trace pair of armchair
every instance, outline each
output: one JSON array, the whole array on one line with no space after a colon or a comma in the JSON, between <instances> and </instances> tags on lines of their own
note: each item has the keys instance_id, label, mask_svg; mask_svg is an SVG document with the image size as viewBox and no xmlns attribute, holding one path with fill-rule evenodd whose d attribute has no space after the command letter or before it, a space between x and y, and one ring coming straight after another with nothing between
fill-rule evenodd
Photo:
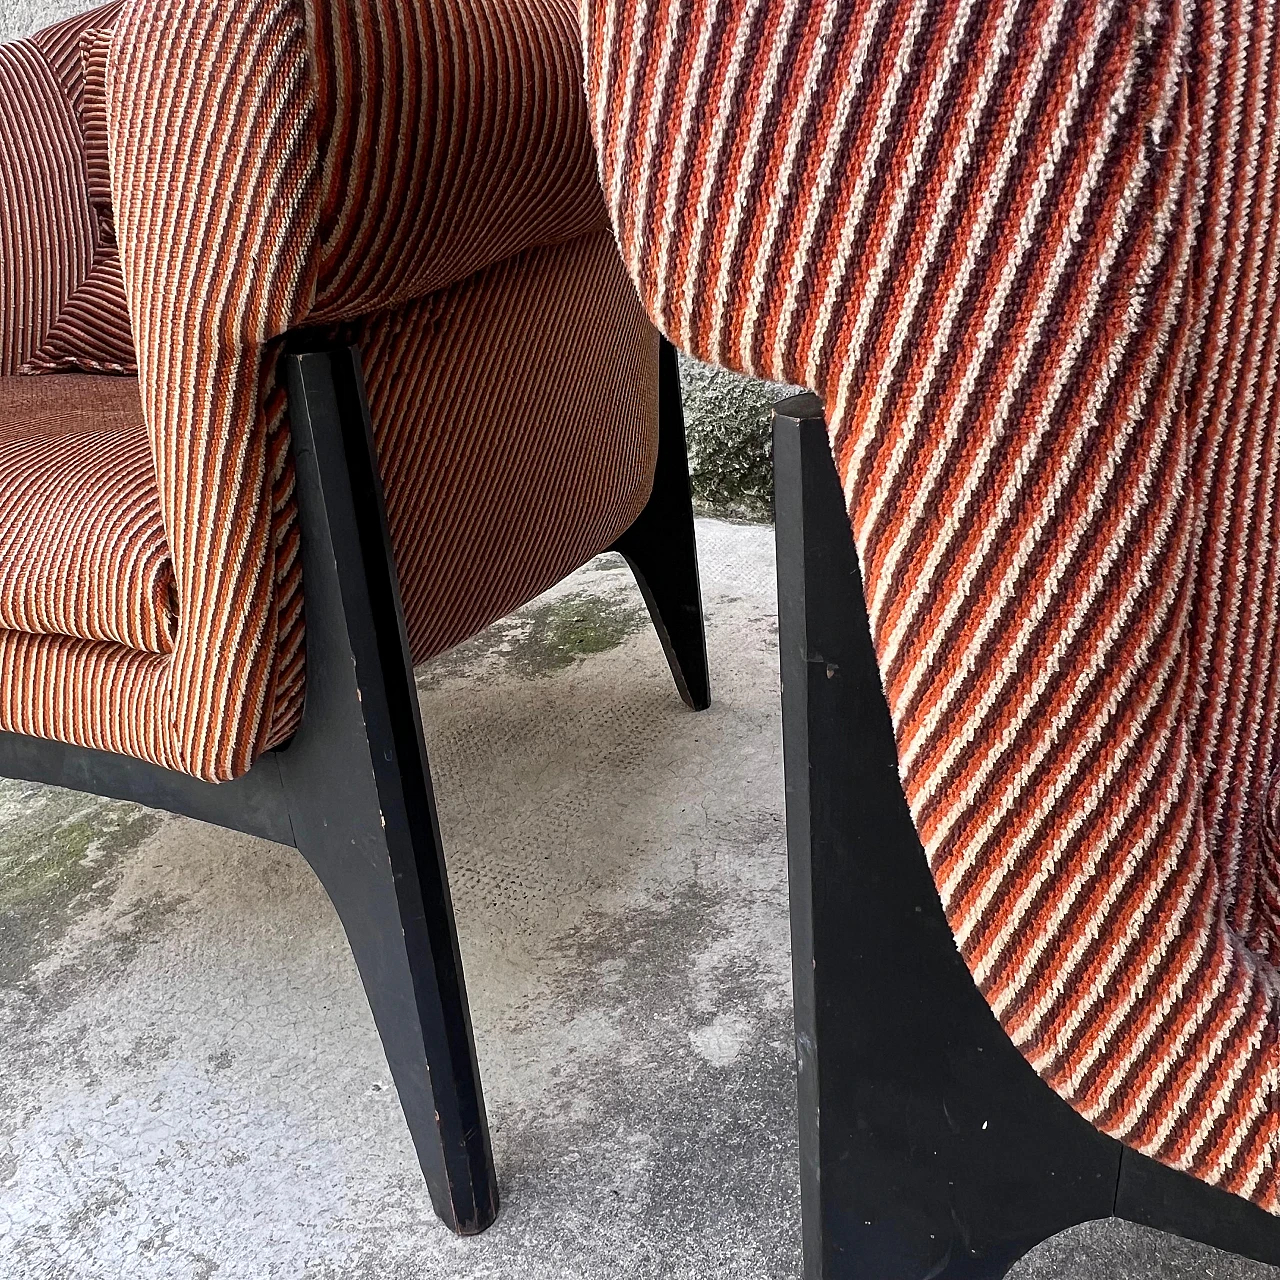
<instances>
[{"instance_id":1,"label":"pair of armchair","mask_svg":"<svg viewBox=\"0 0 1280 1280\"><path fill-rule=\"evenodd\" d=\"M481 1231L497 1213L497 1191L411 667L473 634L611 546L631 560L686 703L708 705L706 660L675 355L644 316L610 231L589 136L575 12L561 0L442 5L235 0L208 5L122 0L0 49L0 773L152 804L297 846L325 885L347 930L437 1212L457 1232Z\"/></svg>"},{"instance_id":2,"label":"pair of armchair","mask_svg":"<svg viewBox=\"0 0 1280 1280\"><path fill-rule=\"evenodd\" d=\"M581 31L560 3L336 6L241 0L195 9L131 0L4 52L0 120L41 108L41 127L4 134L5 262L43 265L0 272L5 333L0 385L0 770L137 796L299 844L344 914L438 1207L461 1230L483 1227L496 1201L409 669L610 544L631 554L687 700L703 706L707 690L672 356L642 314L699 356L819 392L778 413L780 587L800 1058L806 1269L810 1276L997 1276L1035 1240L1076 1220L1116 1212L1280 1261L1280 857L1277 853L1277 427L1275 3L1246 17L1196 0L967 3L584 0ZM93 366L67 356L87 333L104 339ZM132 334L121 357L119 285Z\"/></svg>"}]
</instances>

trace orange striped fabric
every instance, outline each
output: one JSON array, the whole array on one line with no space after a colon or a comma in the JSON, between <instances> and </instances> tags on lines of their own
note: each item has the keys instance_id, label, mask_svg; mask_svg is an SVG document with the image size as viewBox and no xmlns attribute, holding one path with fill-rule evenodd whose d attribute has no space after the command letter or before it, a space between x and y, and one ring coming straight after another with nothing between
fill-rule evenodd
<instances>
[{"instance_id":1,"label":"orange striped fabric","mask_svg":"<svg viewBox=\"0 0 1280 1280\"><path fill-rule=\"evenodd\" d=\"M29 43L37 48L50 67L76 117L80 119L84 104L85 74L85 40L93 30L110 30L115 24L123 5L123 0L110 0L110 2L48 27L30 37Z\"/></svg>"},{"instance_id":2,"label":"orange striped fabric","mask_svg":"<svg viewBox=\"0 0 1280 1280\"><path fill-rule=\"evenodd\" d=\"M21 367L20 373L31 374L79 370L96 373L137 373L132 334L118 255L115 248L103 249L100 241L93 263L84 279L74 288L64 303L39 348Z\"/></svg>"},{"instance_id":3,"label":"orange striped fabric","mask_svg":"<svg viewBox=\"0 0 1280 1280\"><path fill-rule=\"evenodd\" d=\"M301 618L283 397L272 376L280 336L301 324L342 320L412 301L524 248L572 239L607 223L591 157L573 9L563 0L424 5L396 0L304 8L297 0L228 0L199 7L168 0L130 0L114 29L106 69L114 215L137 350L144 410L156 457L161 505L181 604L172 665L137 713L168 723L164 762L212 779L233 776L288 728L299 696L276 657L300 652Z\"/></svg>"},{"instance_id":4,"label":"orange striped fabric","mask_svg":"<svg viewBox=\"0 0 1280 1280\"><path fill-rule=\"evenodd\" d=\"M175 621L172 572L157 499L154 472L135 381L74 375L55 379L0 378L0 628L111 641L154 653L170 652Z\"/></svg>"},{"instance_id":5,"label":"orange striped fabric","mask_svg":"<svg viewBox=\"0 0 1280 1280\"><path fill-rule=\"evenodd\" d=\"M167 752L168 720L149 713L172 665L172 656L149 654L118 644L0 629L0 728L7 730L160 762Z\"/></svg>"},{"instance_id":6,"label":"orange striped fabric","mask_svg":"<svg viewBox=\"0 0 1280 1280\"><path fill-rule=\"evenodd\" d=\"M112 32L111 26L93 28L84 32L79 41L83 73L83 91L79 116L82 128L88 195L104 237L114 247L115 239L112 205L106 96L106 69Z\"/></svg>"},{"instance_id":7,"label":"orange striped fabric","mask_svg":"<svg viewBox=\"0 0 1280 1280\"><path fill-rule=\"evenodd\" d=\"M56 319L69 294L90 270L94 248L93 222L85 188L79 125L54 68L34 41L21 41L0 47L0 378L14 373L30 359Z\"/></svg>"},{"instance_id":8,"label":"orange striped fabric","mask_svg":"<svg viewBox=\"0 0 1280 1280\"><path fill-rule=\"evenodd\" d=\"M441 652L544 589L611 543L634 519L648 497L657 451L657 343L607 231L518 255L424 301L362 321L351 336L361 343L412 652L418 662ZM67 636L98 636L167 654L177 608L150 460L133 380L63 376L37 379L0 379L0 423L42 421L80 432L66 468L52 468L29 449L6 468L5 436L30 437L30 429L0 427L0 514L0 568L0 625L32 634L0 633L0 727L155 759L163 751L164 722L138 711L154 704L169 664L116 645L85 645ZM304 692L302 628L290 617L277 654L276 717L267 741L284 740L296 726ZM88 584L58 613L46 603L55 584ZM67 536L53 547L43 535L59 517ZM92 501L92 509L68 524L67 507ZM85 608L107 613L109 623L86 621ZM299 613L303 600L296 580L287 592ZM286 548L296 576L296 547Z\"/></svg>"},{"instance_id":9,"label":"orange striped fabric","mask_svg":"<svg viewBox=\"0 0 1280 1280\"><path fill-rule=\"evenodd\" d=\"M306 39L316 91L314 131L323 144L323 184L316 210L324 250L316 269L314 319L343 318L418 299L529 247L561 243L609 226L598 182L581 82L581 53L574 6L565 0L365 0L360 4L308 4Z\"/></svg>"},{"instance_id":10,"label":"orange striped fabric","mask_svg":"<svg viewBox=\"0 0 1280 1280\"><path fill-rule=\"evenodd\" d=\"M91 372L136 373L136 365L132 333L116 244L111 200L105 93L106 60L112 30L95 28L82 32L79 42L82 70L78 99L87 194L94 222L94 260L85 278L72 290L36 353L21 367L24 373L41 373L80 369ZM62 24L78 31L83 25L83 18ZM118 5L108 7L113 18Z\"/></svg>"},{"instance_id":11,"label":"orange striped fabric","mask_svg":"<svg viewBox=\"0 0 1280 1280\"><path fill-rule=\"evenodd\" d=\"M583 0L587 79L607 196L625 257L650 312L683 348L740 370L817 389L826 402L909 800L960 950L1002 1025L1046 1080L1098 1127L1162 1161L1280 1211L1280 659L1280 433L1278 429L1280 72L1275 0L996 0Z\"/></svg>"},{"instance_id":12,"label":"orange striped fabric","mask_svg":"<svg viewBox=\"0 0 1280 1280\"><path fill-rule=\"evenodd\" d=\"M657 334L644 316L608 230L559 246L524 253L409 307L369 319L357 335L369 371L367 381L412 654L417 663L446 650L545 590L613 542L637 518L649 495L657 453Z\"/></svg>"},{"instance_id":13,"label":"orange striped fabric","mask_svg":"<svg viewBox=\"0 0 1280 1280\"><path fill-rule=\"evenodd\" d=\"M297 726L304 689L303 602L284 396L274 372L284 336L304 324L353 331L362 342L415 652L420 657L481 625L608 544L643 505L656 451L656 337L639 307L613 243L591 151L575 12L569 0L371 0L327 7L286 0L225 0L198 7L173 0L127 0L110 32L105 99L112 208L139 368L138 383L173 585L171 652L156 654L72 636L0 631L0 727L116 750L215 780L235 776ZM486 575L460 589L454 577L484 562ZM476 503L458 516L469 484Z\"/></svg>"},{"instance_id":14,"label":"orange striped fabric","mask_svg":"<svg viewBox=\"0 0 1280 1280\"><path fill-rule=\"evenodd\" d=\"M23 181L26 175L14 173L8 203L14 215L7 229L0 228L0 243L16 276L12 288L47 293L48 299L24 339L24 358L16 362L23 373L39 373L76 369L98 372L135 372L133 345L112 224L105 128L105 59L111 30L90 25L114 20L121 5L115 3L49 28L32 39L7 47L0 57L43 65L44 97L24 99L20 92L4 107L10 128L19 129L29 120L56 111L64 126L68 107L79 128L67 131L62 150L48 149L39 137L34 145L48 160L61 155L64 182L75 191L76 214L82 214L85 197L90 207L90 260L67 260L64 244L73 246L84 227L69 224L56 203L43 207L47 191ZM22 224L41 220L50 224L43 243L19 242ZM63 103L50 106L52 84L60 90ZM14 323L22 308L2 311ZM4 149L10 165L20 151ZM62 298L50 316L49 298ZM13 371L12 361L0 374Z\"/></svg>"}]
</instances>

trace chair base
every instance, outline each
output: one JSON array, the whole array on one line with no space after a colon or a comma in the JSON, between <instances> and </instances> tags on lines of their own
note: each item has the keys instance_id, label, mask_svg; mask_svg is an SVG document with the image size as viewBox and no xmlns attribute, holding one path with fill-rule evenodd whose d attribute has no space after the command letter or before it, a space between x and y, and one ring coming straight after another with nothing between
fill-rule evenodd
<instances>
[{"instance_id":1,"label":"chair base","mask_svg":"<svg viewBox=\"0 0 1280 1280\"><path fill-rule=\"evenodd\" d=\"M344 925L378 1028L434 1207L441 1219L460 1235L480 1232L494 1220L498 1207L497 1189L454 923L358 354L344 349L285 356L306 586L308 685L302 725L288 746L262 755L244 777L217 786L131 758L0 732L0 775L48 783L165 809L297 847L324 885Z\"/></svg>"},{"instance_id":2,"label":"chair base","mask_svg":"<svg viewBox=\"0 0 1280 1280\"><path fill-rule=\"evenodd\" d=\"M774 433L780 638L797 1048L805 1280L996 1280L1033 1246L1075 1223L1120 1216L1266 1262L1280 1263L1280 1221L1236 1197L1155 1163L1096 1130L1043 1083L998 1025L956 949L899 780L895 739L871 639L858 562L819 399L800 395L776 407Z\"/></svg>"}]
</instances>

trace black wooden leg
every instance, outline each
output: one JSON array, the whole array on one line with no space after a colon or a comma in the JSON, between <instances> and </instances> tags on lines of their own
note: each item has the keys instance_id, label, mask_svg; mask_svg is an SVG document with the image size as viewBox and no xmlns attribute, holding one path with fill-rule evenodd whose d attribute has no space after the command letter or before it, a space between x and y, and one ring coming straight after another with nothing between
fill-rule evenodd
<instances>
[{"instance_id":1,"label":"black wooden leg","mask_svg":"<svg viewBox=\"0 0 1280 1280\"><path fill-rule=\"evenodd\" d=\"M634 524L617 540L612 549L622 554L632 569L649 610L683 701L694 710L705 710L710 704L709 681L678 363L674 348L665 338L661 340L659 359L659 396L660 438L653 494Z\"/></svg>"},{"instance_id":2,"label":"black wooden leg","mask_svg":"<svg viewBox=\"0 0 1280 1280\"><path fill-rule=\"evenodd\" d=\"M1175 1234L1275 1266L1280 1265L1280 1219L1249 1202L1154 1161L1130 1149L1124 1147L1116 1199L1115 1216Z\"/></svg>"},{"instance_id":3,"label":"black wooden leg","mask_svg":"<svg viewBox=\"0 0 1280 1280\"><path fill-rule=\"evenodd\" d=\"M354 351L287 356L290 411L303 523L304 580L306 585L308 686L304 731L277 758L296 844L323 883L341 918L359 969L436 1211L452 1229L465 1235L482 1231L497 1215L498 1197L457 941L411 666L358 358Z\"/></svg>"},{"instance_id":4,"label":"black wooden leg","mask_svg":"<svg viewBox=\"0 0 1280 1280\"><path fill-rule=\"evenodd\" d=\"M774 446L785 768L796 1014L805 1280L994 1280L1031 1246L1073 1224L1113 1213L1121 1147L1078 1117L1037 1077L999 1027L958 955L900 785L894 738L870 637L857 561L819 401L804 395L776 408Z\"/></svg>"}]
</instances>

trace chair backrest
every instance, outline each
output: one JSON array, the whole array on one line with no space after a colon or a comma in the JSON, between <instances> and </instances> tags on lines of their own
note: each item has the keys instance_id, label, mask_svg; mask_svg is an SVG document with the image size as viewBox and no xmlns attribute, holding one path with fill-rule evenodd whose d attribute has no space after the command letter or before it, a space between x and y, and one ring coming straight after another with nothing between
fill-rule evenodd
<instances>
[{"instance_id":1,"label":"chair backrest","mask_svg":"<svg viewBox=\"0 0 1280 1280\"><path fill-rule=\"evenodd\" d=\"M92 27L111 30L91 51L104 78L93 142L107 141L113 275L126 345L135 362L179 603L172 658L162 665L129 658L104 694L110 746L207 779L234 778L265 749L286 739L298 723L304 683L297 528L284 396L275 371L287 335L304 326L329 326L407 305L509 255L605 231L609 222L594 177L573 0L361 0L355 3L308 3L303 0L122 0L0 54L3 67L18 66L28 50L52 95L55 82L84 105L81 36ZM74 234L50 224L43 194L18 235L58 246L70 265L25 269L25 281L86 281L92 185L103 173L68 141L52 175L76 195ZM63 300L21 300L4 284L5 329L40 332ZM12 98L11 121L31 122L18 72L0 70L0 107ZM21 170L44 163L41 129L28 155L12 147L14 179L0 178L0 195L22 189ZM13 371L30 355L33 338L6 341L5 370ZM0 229L0 276L31 253L9 252ZM80 708L100 695L86 686L68 700ZM57 127L70 136L73 123L62 108Z\"/></svg>"},{"instance_id":2,"label":"chair backrest","mask_svg":"<svg viewBox=\"0 0 1280 1280\"><path fill-rule=\"evenodd\" d=\"M75 19L34 38L0 45L0 376L12 376L37 352L75 286L89 274L95 249L94 227L85 174L84 147L79 111L81 91L78 38L85 20Z\"/></svg>"}]
</instances>

